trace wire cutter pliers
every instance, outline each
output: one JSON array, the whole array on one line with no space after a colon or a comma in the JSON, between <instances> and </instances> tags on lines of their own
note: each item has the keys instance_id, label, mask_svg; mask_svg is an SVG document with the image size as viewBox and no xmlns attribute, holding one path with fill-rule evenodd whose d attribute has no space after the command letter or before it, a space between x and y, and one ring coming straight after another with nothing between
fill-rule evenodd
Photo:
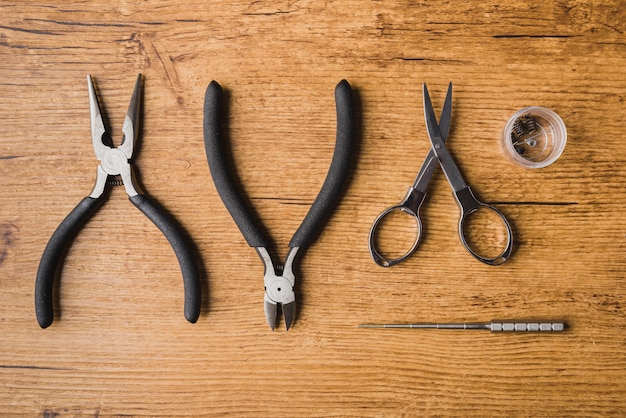
<instances>
[{"instance_id":1,"label":"wire cutter pliers","mask_svg":"<svg viewBox=\"0 0 626 418\"><path fill-rule=\"evenodd\" d=\"M141 193L134 177L131 161L135 144L139 132L142 77L139 73L122 128L123 136L121 144L115 148L105 127L98 100L91 76L87 76L90 109L92 140L95 155L99 162L95 186L90 195L82 200L59 225L49 241L42 255L37 274L35 288L35 304L37 319L42 328L48 327L53 321L53 284L67 249L82 227L105 201L107 185L122 182L131 202L157 226L169 241L178 259L183 276L185 298L184 313L187 320L193 324L199 317L201 302L200 268L195 246L180 225L156 201Z\"/></svg>"},{"instance_id":2,"label":"wire cutter pliers","mask_svg":"<svg viewBox=\"0 0 626 418\"><path fill-rule=\"evenodd\" d=\"M255 217L241 195L237 192L237 188L227 168L223 150L224 145L221 140L218 115L222 88L217 82L212 81L206 91L204 107L204 128L205 148L210 171L217 190L226 207L249 245L255 248L265 266L264 281L265 291L264 302L265 316L270 328L274 330L278 315L278 305L281 305L286 329L290 328L296 314L294 261L299 251L312 243L340 196L350 166L351 149L354 133L354 119L351 87L347 81L343 80L336 86L335 93L337 120L336 144L329 171L320 191L299 228L293 236L289 244L290 249L283 265L274 263L268 249L270 242L262 228L255 223Z\"/></svg>"}]
</instances>

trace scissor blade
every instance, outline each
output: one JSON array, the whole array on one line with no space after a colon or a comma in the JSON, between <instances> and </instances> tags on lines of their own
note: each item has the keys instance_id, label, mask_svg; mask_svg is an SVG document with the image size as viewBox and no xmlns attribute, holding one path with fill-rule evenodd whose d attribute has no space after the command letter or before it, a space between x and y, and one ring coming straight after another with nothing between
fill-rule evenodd
<instances>
[{"instance_id":1,"label":"scissor blade","mask_svg":"<svg viewBox=\"0 0 626 418\"><path fill-rule=\"evenodd\" d=\"M450 82L449 85L441 115L440 116L439 127L443 140L446 141L448 136L449 131L451 122L452 98L452 82Z\"/></svg>"},{"instance_id":2,"label":"scissor blade","mask_svg":"<svg viewBox=\"0 0 626 418\"><path fill-rule=\"evenodd\" d=\"M413 189L426 193L429 182L435 170L439 163L438 158L433 149L431 148L424 161L414 182ZM441 120L439 124L442 139L446 142L449 133L451 117L452 95L452 83L450 83L441 116Z\"/></svg>"},{"instance_id":3,"label":"scissor blade","mask_svg":"<svg viewBox=\"0 0 626 418\"><path fill-rule=\"evenodd\" d=\"M432 149L439 160L441 166L452 188L455 192L466 188L467 186L461 174L448 151L434 112L426 84L424 82L423 87L424 114L427 127L428 135L432 145ZM451 84L449 87L447 100L451 100ZM450 117L447 118L445 129L449 129L449 121ZM444 110L448 109L451 113L451 105L444 106Z\"/></svg>"},{"instance_id":4,"label":"scissor blade","mask_svg":"<svg viewBox=\"0 0 626 418\"><path fill-rule=\"evenodd\" d=\"M296 301L285 304L284 303L281 307L283 312L284 321L285 321L286 330L289 330L293 321L295 317L296 311Z\"/></svg>"},{"instance_id":5,"label":"scissor blade","mask_svg":"<svg viewBox=\"0 0 626 418\"><path fill-rule=\"evenodd\" d=\"M138 74L127 112L122 129L123 135L121 145L117 148L124 152L128 159L132 158L134 147L134 143L138 136L140 119L141 90L142 82L142 74Z\"/></svg>"}]
</instances>

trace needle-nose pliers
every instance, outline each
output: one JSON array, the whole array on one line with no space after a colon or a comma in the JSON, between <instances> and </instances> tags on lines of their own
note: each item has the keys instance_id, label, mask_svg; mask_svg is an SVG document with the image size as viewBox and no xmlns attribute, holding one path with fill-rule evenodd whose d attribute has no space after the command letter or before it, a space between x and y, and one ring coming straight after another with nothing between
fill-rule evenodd
<instances>
[{"instance_id":1,"label":"needle-nose pliers","mask_svg":"<svg viewBox=\"0 0 626 418\"><path fill-rule=\"evenodd\" d=\"M290 249L283 264L275 264L268 250L271 241L256 222L251 210L237 190L235 183L228 170L223 150L224 146L219 127L219 106L222 94L222 87L214 80L207 87L204 106L204 129L205 149L211 174L217 190L227 209L242 233L249 246L255 248L265 267L264 280L265 291L264 302L265 317L270 328L274 330L278 315L278 305L281 306L286 329L289 330L296 314L294 261L298 253L313 242L339 198L349 169L354 131L354 115L351 86L344 79L335 87L335 96L337 121L336 144L328 174L316 199L289 244Z\"/></svg>"},{"instance_id":2,"label":"needle-nose pliers","mask_svg":"<svg viewBox=\"0 0 626 418\"><path fill-rule=\"evenodd\" d=\"M95 186L90 195L82 200L59 225L49 241L43 253L36 276L35 293L35 306L38 323L43 328L50 326L53 321L53 284L67 249L82 227L105 201L107 185L123 182L130 201L158 227L169 241L178 259L183 277L185 299L184 304L184 315L189 322L195 323L199 317L201 302L200 268L196 247L176 220L154 200L141 193L134 177L131 161L135 144L139 133L142 75L138 74L134 89L122 129L123 139L119 147L114 147L110 136L105 127L98 100L91 76L87 76L90 109L92 140L95 155L99 162Z\"/></svg>"}]
</instances>

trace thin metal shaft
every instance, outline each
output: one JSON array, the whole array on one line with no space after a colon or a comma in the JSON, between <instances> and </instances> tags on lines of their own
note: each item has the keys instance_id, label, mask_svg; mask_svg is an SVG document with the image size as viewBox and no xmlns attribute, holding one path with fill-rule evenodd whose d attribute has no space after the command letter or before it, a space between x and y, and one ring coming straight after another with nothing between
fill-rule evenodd
<instances>
[{"instance_id":1,"label":"thin metal shaft","mask_svg":"<svg viewBox=\"0 0 626 418\"><path fill-rule=\"evenodd\" d=\"M397 328L401 329L405 328L412 329L464 329L478 329L491 330L491 324L479 323L481 324L453 323L416 323L414 324L359 324L358 328Z\"/></svg>"},{"instance_id":2,"label":"thin metal shaft","mask_svg":"<svg viewBox=\"0 0 626 418\"><path fill-rule=\"evenodd\" d=\"M564 322L554 321L547 322L523 321L492 321L488 323L425 323L403 324L359 324L358 328L374 328L397 329L437 329L460 330L488 330L494 332L560 332L565 330L566 326Z\"/></svg>"}]
</instances>

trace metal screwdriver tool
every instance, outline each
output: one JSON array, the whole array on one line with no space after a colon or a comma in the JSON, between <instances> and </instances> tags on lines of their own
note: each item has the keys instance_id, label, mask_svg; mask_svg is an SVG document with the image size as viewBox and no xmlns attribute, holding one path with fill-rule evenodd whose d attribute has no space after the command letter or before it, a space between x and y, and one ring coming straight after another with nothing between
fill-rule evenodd
<instances>
[{"instance_id":1,"label":"metal screwdriver tool","mask_svg":"<svg viewBox=\"0 0 626 418\"><path fill-rule=\"evenodd\" d=\"M541 322L519 321L494 321L487 323L425 323L403 324L359 324L358 328L378 328L401 329L407 328L414 329L436 329L459 330L488 330L492 332L563 332L566 328L565 322Z\"/></svg>"}]
</instances>

